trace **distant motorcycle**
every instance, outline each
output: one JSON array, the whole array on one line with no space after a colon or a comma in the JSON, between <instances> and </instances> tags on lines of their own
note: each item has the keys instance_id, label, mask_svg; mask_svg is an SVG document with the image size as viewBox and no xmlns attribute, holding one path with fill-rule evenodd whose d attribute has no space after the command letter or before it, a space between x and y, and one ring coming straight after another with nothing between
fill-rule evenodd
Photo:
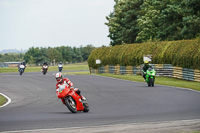
<instances>
[{"instance_id":1,"label":"distant motorcycle","mask_svg":"<svg viewBox=\"0 0 200 133\"><path fill-rule=\"evenodd\" d=\"M59 72L61 72L63 68L63 64L61 63L59 63L58 66Z\"/></svg>"},{"instance_id":2,"label":"distant motorcycle","mask_svg":"<svg viewBox=\"0 0 200 133\"><path fill-rule=\"evenodd\" d=\"M77 111L79 111L88 112L89 110L89 106L87 102L86 101L85 99L84 101L82 100L81 99L80 95L79 95L75 92L73 88L68 88L67 85L60 85L58 89L60 90L56 93L60 93L58 94L58 98L62 99L63 102L68 108L72 113L77 113Z\"/></svg>"},{"instance_id":3,"label":"distant motorcycle","mask_svg":"<svg viewBox=\"0 0 200 133\"><path fill-rule=\"evenodd\" d=\"M45 75L47 73L48 67L47 65L44 65L42 68L43 75Z\"/></svg>"},{"instance_id":4,"label":"distant motorcycle","mask_svg":"<svg viewBox=\"0 0 200 133\"><path fill-rule=\"evenodd\" d=\"M25 67L22 63L20 66L19 64L19 74L22 75L25 69Z\"/></svg>"},{"instance_id":5,"label":"distant motorcycle","mask_svg":"<svg viewBox=\"0 0 200 133\"><path fill-rule=\"evenodd\" d=\"M151 68L148 68L147 72L146 70L146 81L149 87L152 87L150 86L154 87L155 78L156 72L153 68L149 67Z\"/></svg>"}]
</instances>

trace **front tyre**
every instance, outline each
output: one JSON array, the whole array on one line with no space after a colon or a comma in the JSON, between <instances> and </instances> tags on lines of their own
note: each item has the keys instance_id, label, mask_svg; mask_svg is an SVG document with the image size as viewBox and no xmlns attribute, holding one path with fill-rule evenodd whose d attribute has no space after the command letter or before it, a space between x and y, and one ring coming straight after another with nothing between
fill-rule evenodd
<instances>
[{"instance_id":1,"label":"front tyre","mask_svg":"<svg viewBox=\"0 0 200 133\"><path fill-rule=\"evenodd\" d=\"M147 83L149 87L151 87L151 83L150 79L152 78L148 78L148 82Z\"/></svg>"},{"instance_id":2,"label":"front tyre","mask_svg":"<svg viewBox=\"0 0 200 133\"><path fill-rule=\"evenodd\" d=\"M154 78L150 78L149 82L150 82L152 87L154 87Z\"/></svg>"},{"instance_id":3,"label":"front tyre","mask_svg":"<svg viewBox=\"0 0 200 133\"><path fill-rule=\"evenodd\" d=\"M75 99L70 96L69 96L65 99L65 103L69 110L73 113L77 113L76 102L77 101L73 100Z\"/></svg>"},{"instance_id":4,"label":"front tyre","mask_svg":"<svg viewBox=\"0 0 200 133\"><path fill-rule=\"evenodd\" d=\"M20 75L22 75L23 71L21 69L20 71Z\"/></svg>"}]
</instances>

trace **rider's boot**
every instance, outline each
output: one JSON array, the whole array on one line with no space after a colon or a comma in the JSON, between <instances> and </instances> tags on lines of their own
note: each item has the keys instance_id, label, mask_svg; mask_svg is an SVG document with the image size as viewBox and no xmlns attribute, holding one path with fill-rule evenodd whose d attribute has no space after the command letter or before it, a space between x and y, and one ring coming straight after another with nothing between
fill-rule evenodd
<instances>
[{"instance_id":1,"label":"rider's boot","mask_svg":"<svg viewBox=\"0 0 200 133\"><path fill-rule=\"evenodd\" d=\"M76 93L80 96L82 101L85 101L87 99L85 97L81 95L81 91L77 88L74 89Z\"/></svg>"}]
</instances>

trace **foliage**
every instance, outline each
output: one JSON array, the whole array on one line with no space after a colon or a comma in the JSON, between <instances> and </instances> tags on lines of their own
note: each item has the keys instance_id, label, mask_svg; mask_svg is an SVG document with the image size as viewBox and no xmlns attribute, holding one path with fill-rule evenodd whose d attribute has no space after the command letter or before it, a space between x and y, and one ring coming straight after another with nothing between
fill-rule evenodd
<instances>
[{"instance_id":1,"label":"foliage","mask_svg":"<svg viewBox=\"0 0 200 133\"><path fill-rule=\"evenodd\" d=\"M152 55L152 62L150 63L157 64L171 64L174 66L178 66L187 68L200 69L200 39L196 39L192 40L172 41L155 42L151 42L132 44L123 45L119 45L111 47L104 47L96 49L94 49L88 59L88 63L89 67L96 68L100 65L95 64L95 60L100 59L101 61L101 65L105 66L106 65L117 65L117 64L125 66L137 66L143 64L143 56L146 55Z\"/></svg>"},{"instance_id":2,"label":"foliage","mask_svg":"<svg viewBox=\"0 0 200 133\"><path fill-rule=\"evenodd\" d=\"M24 57L24 54L20 53L21 54L15 54L11 53L9 54L5 53L7 54L0 54L0 62L8 62L17 61L22 62Z\"/></svg>"},{"instance_id":3,"label":"foliage","mask_svg":"<svg viewBox=\"0 0 200 133\"><path fill-rule=\"evenodd\" d=\"M128 43L132 43L135 42L137 34L139 29L137 26L137 17L139 13L140 9L140 5L141 5L143 0L115 0L115 2L114 11L108 16L106 18L108 21L108 23L104 23L109 27L109 33L108 37L110 37L112 46L117 45Z\"/></svg>"},{"instance_id":4,"label":"foliage","mask_svg":"<svg viewBox=\"0 0 200 133\"><path fill-rule=\"evenodd\" d=\"M64 46L52 48L48 47L49 48L33 48L35 47L29 48L29 49L25 54L24 59L27 63L32 64L41 64L45 62L49 63L49 64L54 62L54 59L56 63L57 63L61 61L64 63L68 62L69 63L82 62L87 60L90 53L94 48L92 45L86 45L88 46L78 48L74 47L73 48L68 46Z\"/></svg>"},{"instance_id":5,"label":"foliage","mask_svg":"<svg viewBox=\"0 0 200 133\"><path fill-rule=\"evenodd\" d=\"M106 18L109 22L105 23L109 29L109 34L108 36L111 40L110 44L113 46L118 45L125 44L129 44L139 42L146 42L150 40L154 40L169 41L187 39L192 39L200 36L200 7L199 0L161 0L163 1L157 0L115 0L114 10Z\"/></svg>"}]
</instances>

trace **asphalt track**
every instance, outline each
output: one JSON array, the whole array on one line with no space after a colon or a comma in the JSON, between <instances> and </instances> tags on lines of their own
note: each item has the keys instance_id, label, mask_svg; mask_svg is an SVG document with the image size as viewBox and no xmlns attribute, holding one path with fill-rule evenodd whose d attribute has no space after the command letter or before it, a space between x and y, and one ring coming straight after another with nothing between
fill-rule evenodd
<instances>
[{"instance_id":1,"label":"asphalt track","mask_svg":"<svg viewBox=\"0 0 200 133\"><path fill-rule=\"evenodd\" d=\"M39 72L29 73L25 72L21 77L18 73L0 74L0 92L3 93L12 99L12 102L8 105L0 109L0 132L7 131L36 130L43 129L47 130L48 129L67 128L98 127L122 124L153 123L160 123L168 121L173 122L173 121L190 120L200 120L200 93L198 92L180 88L157 85L154 87L149 87L144 83L134 82L109 78L91 75L66 75L74 84L77 87L81 90L82 94L86 97L90 107L90 111L87 113L79 112L73 115L62 102L57 97L55 91L55 86L56 82L52 72L48 72L46 76ZM196 127L200 129L200 127Z\"/></svg>"}]
</instances>

